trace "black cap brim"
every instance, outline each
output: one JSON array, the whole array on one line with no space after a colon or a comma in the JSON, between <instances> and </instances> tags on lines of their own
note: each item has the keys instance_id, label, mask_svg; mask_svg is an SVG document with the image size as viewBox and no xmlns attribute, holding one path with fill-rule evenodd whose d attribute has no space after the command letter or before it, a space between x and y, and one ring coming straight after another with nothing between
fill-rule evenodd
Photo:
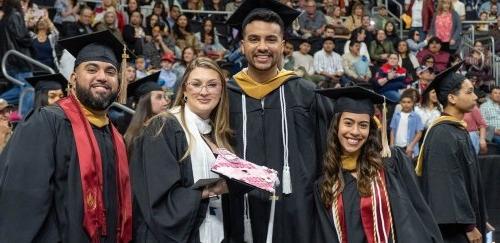
<instances>
[{"instance_id":1,"label":"black cap brim","mask_svg":"<svg viewBox=\"0 0 500 243\"><path fill-rule=\"evenodd\" d=\"M68 82L68 81L62 74L58 73L54 74L52 74L40 75L32 77L26 78L26 81L30 83L35 89L36 90L55 90L60 89L65 90L67 86Z\"/></svg>"},{"instance_id":2,"label":"black cap brim","mask_svg":"<svg viewBox=\"0 0 500 243\"><path fill-rule=\"evenodd\" d=\"M157 82L159 78L160 72L156 72L156 73L146 76L132 83L129 83L127 89L127 93L130 97L134 97L137 99L144 95L145 95L152 91L160 91L162 90L161 86Z\"/></svg>"},{"instance_id":3,"label":"black cap brim","mask_svg":"<svg viewBox=\"0 0 500 243\"><path fill-rule=\"evenodd\" d=\"M124 47L130 59L135 59L135 55L126 47L126 45L116 38L108 29L104 31L96 32L89 34L81 35L65 39L59 41L59 44L76 58L75 65L76 66L83 61L97 60L95 61L106 61L112 63L117 66L121 63ZM108 49L114 54L114 58L109 57ZM89 48L90 45L95 46L94 48Z\"/></svg>"},{"instance_id":4,"label":"black cap brim","mask_svg":"<svg viewBox=\"0 0 500 243\"><path fill-rule=\"evenodd\" d=\"M427 87L424 91L423 94L427 94L429 92L434 89L438 92L445 92L449 91L454 87L456 86L456 82L462 82L465 78L464 76L460 74L456 74L456 73L464 63L463 61L460 62L450 67L436 75L434 79Z\"/></svg>"},{"instance_id":5,"label":"black cap brim","mask_svg":"<svg viewBox=\"0 0 500 243\"><path fill-rule=\"evenodd\" d=\"M385 97L371 90L361 87L357 86L353 86L353 87L335 88L317 90L316 92L320 94L328 97L335 100L334 109L336 113L346 112L350 112L360 114L369 114L371 117L374 113L374 104L381 104L385 102Z\"/></svg>"},{"instance_id":6,"label":"black cap brim","mask_svg":"<svg viewBox=\"0 0 500 243\"><path fill-rule=\"evenodd\" d=\"M235 11L229 18L226 22L229 25L238 29L241 29L244 21L247 16L253 11L257 9L266 9L278 14L283 21L285 27L290 26L295 19L300 15L300 12L281 3L277 1L273 0L245 0Z\"/></svg>"}]
</instances>

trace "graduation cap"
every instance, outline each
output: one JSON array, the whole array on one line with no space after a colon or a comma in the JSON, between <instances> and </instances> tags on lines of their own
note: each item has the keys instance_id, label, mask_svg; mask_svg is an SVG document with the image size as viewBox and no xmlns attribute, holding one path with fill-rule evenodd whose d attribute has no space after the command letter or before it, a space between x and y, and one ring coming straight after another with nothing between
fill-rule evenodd
<instances>
[{"instance_id":1,"label":"graduation cap","mask_svg":"<svg viewBox=\"0 0 500 243\"><path fill-rule=\"evenodd\" d=\"M58 73L54 74L47 74L26 78L27 81L34 87L36 91L55 90L61 89L61 90L65 91L68 83L68 81L62 74Z\"/></svg>"},{"instance_id":2,"label":"graduation cap","mask_svg":"<svg viewBox=\"0 0 500 243\"><path fill-rule=\"evenodd\" d=\"M128 92L127 90L128 95L133 97L138 100L142 96L147 94L152 91L162 91L162 87L157 83L160 73L159 71L155 73L144 77L128 85Z\"/></svg>"},{"instance_id":3,"label":"graduation cap","mask_svg":"<svg viewBox=\"0 0 500 243\"><path fill-rule=\"evenodd\" d=\"M387 111L386 106L386 99L383 95L378 94L371 90L358 86L351 86L353 87L333 88L317 90L316 92L335 100L334 109L335 113L349 112L359 114L368 114L371 118L375 113L374 104L383 104L381 127L382 143L383 148L382 153L383 157L390 157L390 148L388 144L387 133L387 119L386 115Z\"/></svg>"},{"instance_id":4,"label":"graduation cap","mask_svg":"<svg viewBox=\"0 0 500 243\"><path fill-rule=\"evenodd\" d=\"M462 81L466 79L466 77L460 74L456 73L463 63L463 60L445 70L435 76L434 80L427 86L423 93L424 95L431 91L431 90L435 89L438 96L447 96L452 90L461 85Z\"/></svg>"},{"instance_id":5,"label":"graduation cap","mask_svg":"<svg viewBox=\"0 0 500 243\"><path fill-rule=\"evenodd\" d=\"M76 58L74 65L76 67L83 62L92 61L100 61L110 63L118 69L121 62L121 68L122 72L121 76L121 80L126 80L124 71L126 67L127 58L135 59L135 55L126 47L126 45L116 38L109 29L104 31L96 32L89 34L81 35L65 39L59 41L59 44ZM119 102L124 104L126 101L127 82L121 82L120 87Z\"/></svg>"},{"instance_id":6,"label":"graduation cap","mask_svg":"<svg viewBox=\"0 0 500 243\"><path fill-rule=\"evenodd\" d=\"M248 16L252 13L258 11L270 11L278 14L283 21L285 27L290 26L295 19L300 15L300 12L281 3L275 0L245 0L235 11L229 18L226 23L231 26L241 29L243 24Z\"/></svg>"}]
</instances>

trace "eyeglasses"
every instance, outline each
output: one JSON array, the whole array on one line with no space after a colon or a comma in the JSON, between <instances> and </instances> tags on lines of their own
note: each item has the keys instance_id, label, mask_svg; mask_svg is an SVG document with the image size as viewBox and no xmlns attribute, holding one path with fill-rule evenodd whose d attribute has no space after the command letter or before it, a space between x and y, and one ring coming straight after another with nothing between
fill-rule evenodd
<instances>
[{"instance_id":1,"label":"eyeglasses","mask_svg":"<svg viewBox=\"0 0 500 243\"><path fill-rule=\"evenodd\" d=\"M206 88L207 92L212 93L213 93L219 90L222 86L222 84L218 82L210 82L206 84L201 83L203 82L196 81L192 81L187 83L187 84L193 91L198 92L202 92L203 88Z\"/></svg>"}]
</instances>

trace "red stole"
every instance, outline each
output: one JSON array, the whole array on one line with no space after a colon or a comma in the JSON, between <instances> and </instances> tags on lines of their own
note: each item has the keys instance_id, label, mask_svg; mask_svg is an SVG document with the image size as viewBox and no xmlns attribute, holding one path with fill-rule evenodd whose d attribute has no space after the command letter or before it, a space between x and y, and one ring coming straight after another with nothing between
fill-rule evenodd
<instances>
[{"instance_id":1,"label":"red stole","mask_svg":"<svg viewBox=\"0 0 500 243\"><path fill-rule=\"evenodd\" d=\"M79 103L73 95L69 95L68 97L60 100L58 104L62 109L70 122L74 136L78 157L83 195L83 208L84 212L83 227L89 235L92 242L99 242L101 237L107 234L106 218L103 194L103 177L102 160L99 147L90 124L82 112ZM115 127L111 125L116 163L116 179L118 195L118 217L117 242L122 243L128 243L132 237L132 212L131 191L128 162L125 144L121 136Z\"/></svg>"},{"instance_id":2,"label":"red stole","mask_svg":"<svg viewBox=\"0 0 500 243\"><path fill-rule=\"evenodd\" d=\"M388 243L392 233L392 221L391 216L385 183L385 175L382 169L379 173L381 181L377 181L372 188L372 195L367 197L361 197L360 200L361 216L363 229L368 243ZM347 227L346 224L342 193L339 194L336 200L337 203L332 206L337 207L333 212L337 212L340 229L341 232L337 232L337 234L341 234L342 243L348 243ZM378 222L374 222L376 218ZM333 215L334 219L337 216ZM386 235L387 239L383 236ZM373 212L375 208L375 212Z\"/></svg>"}]
</instances>

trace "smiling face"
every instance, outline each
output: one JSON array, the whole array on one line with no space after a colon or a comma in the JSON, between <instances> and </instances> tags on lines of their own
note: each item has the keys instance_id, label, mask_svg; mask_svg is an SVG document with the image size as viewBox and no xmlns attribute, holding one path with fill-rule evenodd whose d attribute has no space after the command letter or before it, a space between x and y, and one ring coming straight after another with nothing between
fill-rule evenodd
<instances>
[{"instance_id":1,"label":"smiling face","mask_svg":"<svg viewBox=\"0 0 500 243\"><path fill-rule=\"evenodd\" d=\"M74 85L75 89L74 91L76 96L81 103L88 108L97 111L105 111L117 97L119 88L118 73L116 67L109 63L98 61L87 61L89 62L84 62L78 65L75 70L71 75L71 81Z\"/></svg>"},{"instance_id":2,"label":"smiling face","mask_svg":"<svg viewBox=\"0 0 500 243\"><path fill-rule=\"evenodd\" d=\"M50 90L47 92L48 104L49 105L55 104L57 101L64 97L64 94L62 89L59 89L55 90Z\"/></svg>"},{"instance_id":3,"label":"smiling face","mask_svg":"<svg viewBox=\"0 0 500 243\"><path fill-rule=\"evenodd\" d=\"M274 72L274 68L276 68L279 60L283 52L284 44L281 28L278 24L257 20L251 22L245 26L244 37L242 41L241 49L248 61L248 67L254 71L267 71Z\"/></svg>"},{"instance_id":4,"label":"smiling face","mask_svg":"<svg viewBox=\"0 0 500 243\"><path fill-rule=\"evenodd\" d=\"M354 153L360 150L367 140L369 134L370 126L370 116L367 114L359 114L347 112L343 112L340 118L338 128L338 138L341 145L342 150L343 154L349 154Z\"/></svg>"},{"instance_id":5,"label":"smiling face","mask_svg":"<svg viewBox=\"0 0 500 243\"><path fill-rule=\"evenodd\" d=\"M221 98L222 90L222 79L217 71L206 68L198 67L193 69L187 78L183 88L184 90L183 94L186 99L186 104L193 113L204 119L208 119L213 110L217 107Z\"/></svg>"}]
</instances>

